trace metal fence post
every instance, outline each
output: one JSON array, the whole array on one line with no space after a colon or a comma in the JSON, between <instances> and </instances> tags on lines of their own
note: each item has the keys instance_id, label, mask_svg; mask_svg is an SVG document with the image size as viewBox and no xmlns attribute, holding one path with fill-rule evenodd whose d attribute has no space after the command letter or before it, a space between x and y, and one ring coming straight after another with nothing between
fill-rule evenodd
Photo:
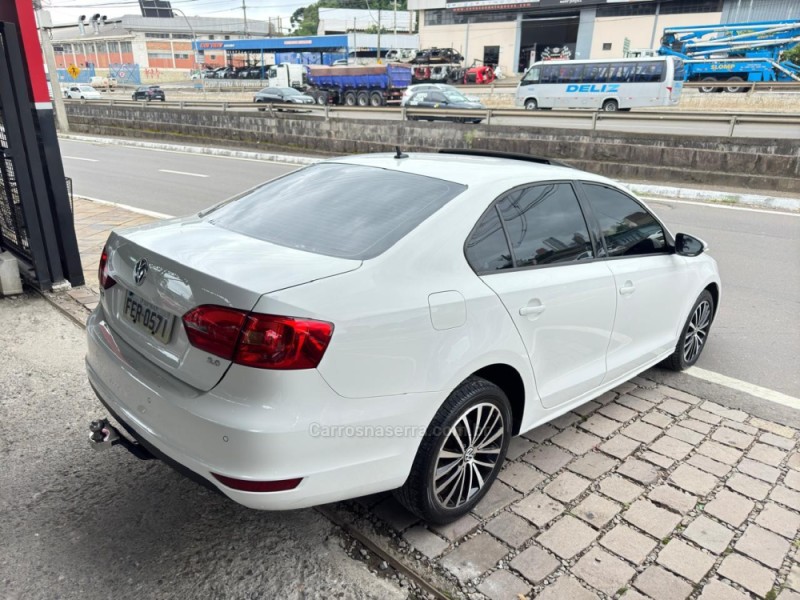
<instances>
[{"instance_id":1,"label":"metal fence post","mask_svg":"<svg viewBox=\"0 0 800 600\"><path fill-rule=\"evenodd\" d=\"M329 121L330 120L329 111L329 104L326 102L324 106L324 117L326 121Z\"/></svg>"},{"instance_id":2,"label":"metal fence post","mask_svg":"<svg viewBox=\"0 0 800 600\"><path fill-rule=\"evenodd\" d=\"M598 119L599 113L598 111L594 111L592 115L592 130L596 130L597 121Z\"/></svg>"},{"instance_id":3,"label":"metal fence post","mask_svg":"<svg viewBox=\"0 0 800 600\"><path fill-rule=\"evenodd\" d=\"M491 125L492 111L493 110L489 109L487 110L486 119L486 123L487 125Z\"/></svg>"},{"instance_id":4,"label":"metal fence post","mask_svg":"<svg viewBox=\"0 0 800 600\"><path fill-rule=\"evenodd\" d=\"M733 115L731 118L729 132L729 137L733 137L738 118L738 115Z\"/></svg>"}]
</instances>

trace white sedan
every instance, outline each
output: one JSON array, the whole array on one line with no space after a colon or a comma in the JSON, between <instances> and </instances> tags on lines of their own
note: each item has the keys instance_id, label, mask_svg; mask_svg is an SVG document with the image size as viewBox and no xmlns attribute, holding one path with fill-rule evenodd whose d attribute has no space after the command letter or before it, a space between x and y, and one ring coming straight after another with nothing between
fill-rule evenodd
<instances>
[{"instance_id":1,"label":"white sedan","mask_svg":"<svg viewBox=\"0 0 800 600\"><path fill-rule=\"evenodd\" d=\"M195 216L111 233L100 263L101 302L88 321L87 376L101 401L124 431L104 420L94 423L92 440L97 448L120 442L139 455L153 454L240 503L257 509L292 509L390 490L413 512L432 523L449 522L470 510L486 493L501 467L511 438L556 418L660 362L679 370L694 364L703 350L720 298L720 275L703 242L682 232L674 236L638 198L608 179L536 158L465 151L408 155L399 152L327 160L276 179Z\"/></svg>"}]
</instances>

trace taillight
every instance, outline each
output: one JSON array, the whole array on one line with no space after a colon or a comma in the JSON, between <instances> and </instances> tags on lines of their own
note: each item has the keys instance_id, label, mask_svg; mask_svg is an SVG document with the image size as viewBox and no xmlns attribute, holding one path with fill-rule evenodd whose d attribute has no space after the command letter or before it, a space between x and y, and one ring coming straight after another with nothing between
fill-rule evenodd
<instances>
[{"instance_id":1,"label":"taillight","mask_svg":"<svg viewBox=\"0 0 800 600\"><path fill-rule=\"evenodd\" d=\"M241 365L264 369L291 370L315 368L322 359L332 335L334 325L324 321L251 313L223 307L205 305L193 309L182 318L190 342L193 346Z\"/></svg>"},{"instance_id":2,"label":"taillight","mask_svg":"<svg viewBox=\"0 0 800 600\"><path fill-rule=\"evenodd\" d=\"M117 283L108 273L108 249L106 244L103 249L101 254L98 271L98 278L99 284L102 289L108 289Z\"/></svg>"},{"instance_id":3,"label":"taillight","mask_svg":"<svg viewBox=\"0 0 800 600\"><path fill-rule=\"evenodd\" d=\"M212 473L213 477L229 488L242 491L251 492L274 492L291 490L296 488L302 480L302 478L297 478L284 480L264 481L243 480Z\"/></svg>"}]
</instances>

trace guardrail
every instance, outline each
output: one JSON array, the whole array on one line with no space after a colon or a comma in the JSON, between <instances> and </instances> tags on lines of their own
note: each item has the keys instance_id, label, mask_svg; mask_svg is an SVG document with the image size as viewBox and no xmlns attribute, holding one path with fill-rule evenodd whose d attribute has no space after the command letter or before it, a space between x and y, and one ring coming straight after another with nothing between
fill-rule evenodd
<instances>
[{"instance_id":1,"label":"guardrail","mask_svg":"<svg viewBox=\"0 0 800 600\"><path fill-rule=\"evenodd\" d=\"M68 104L85 104L144 108L148 110L173 109L188 110L263 111L276 118L290 114L307 113L328 120L334 118L364 118L365 113L372 115L385 115L387 120L423 120L431 118L467 122L479 120L490 126L494 120L505 117L534 120L567 119L583 125L581 129L596 130L599 122L651 121L666 122L685 122L701 124L723 123L728 124L728 136L733 137L737 126L745 124L766 123L800 127L800 114L691 111L661 110L645 110L634 112L612 112L581 110L562 110L532 111L521 109L486 109L482 110L426 109L403 107L356 107L261 103L249 102L205 101L143 101L104 99L100 100L64 100Z\"/></svg>"}]
</instances>

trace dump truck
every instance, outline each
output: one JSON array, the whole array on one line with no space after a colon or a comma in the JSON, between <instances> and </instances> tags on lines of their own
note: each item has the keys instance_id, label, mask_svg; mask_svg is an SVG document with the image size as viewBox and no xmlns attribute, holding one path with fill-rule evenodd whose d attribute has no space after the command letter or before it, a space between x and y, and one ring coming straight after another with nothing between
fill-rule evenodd
<instances>
[{"instance_id":1,"label":"dump truck","mask_svg":"<svg viewBox=\"0 0 800 600\"><path fill-rule=\"evenodd\" d=\"M411 84L412 79L411 66L404 64L391 63L380 65L358 66L308 66L306 94L312 96L319 105L329 104L350 106L377 107L401 101L404 90Z\"/></svg>"}]
</instances>

